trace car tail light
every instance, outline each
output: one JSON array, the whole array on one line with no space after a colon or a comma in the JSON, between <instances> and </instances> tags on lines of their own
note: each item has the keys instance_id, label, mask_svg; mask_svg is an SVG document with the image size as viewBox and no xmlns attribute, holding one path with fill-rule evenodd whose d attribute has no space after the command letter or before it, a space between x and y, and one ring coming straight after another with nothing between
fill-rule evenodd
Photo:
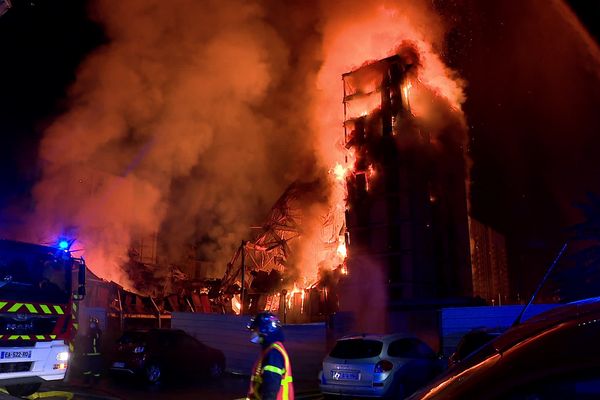
<instances>
[{"instance_id":1,"label":"car tail light","mask_svg":"<svg viewBox=\"0 0 600 400\"><path fill-rule=\"evenodd\" d=\"M393 368L393 363L387 360L381 360L375 365L374 372L377 373L381 373L391 371Z\"/></svg>"},{"instance_id":2,"label":"car tail light","mask_svg":"<svg viewBox=\"0 0 600 400\"><path fill-rule=\"evenodd\" d=\"M133 352L136 353L143 353L145 349L144 346L138 346L134 348Z\"/></svg>"}]
</instances>

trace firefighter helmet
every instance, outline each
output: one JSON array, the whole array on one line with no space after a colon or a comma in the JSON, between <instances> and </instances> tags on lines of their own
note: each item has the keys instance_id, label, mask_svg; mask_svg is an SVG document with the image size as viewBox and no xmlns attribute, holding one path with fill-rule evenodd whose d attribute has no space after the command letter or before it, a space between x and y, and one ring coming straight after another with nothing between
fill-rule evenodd
<instances>
[{"instance_id":1,"label":"firefighter helmet","mask_svg":"<svg viewBox=\"0 0 600 400\"><path fill-rule=\"evenodd\" d=\"M91 316L89 318L89 325L94 328L99 326L99 319L97 317Z\"/></svg>"},{"instance_id":2,"label":"firefighter helmet","mask_svg":"<svg viewBox=\"0 0 600 400\"><path fill-rule=\"evenodd\" d=\"M281 341L283 338L282 325L277 316L269 312L261 312L252 318L247 325L247 329L256 333L260 343L268 342Z\"/></svg>"}]
</instances>

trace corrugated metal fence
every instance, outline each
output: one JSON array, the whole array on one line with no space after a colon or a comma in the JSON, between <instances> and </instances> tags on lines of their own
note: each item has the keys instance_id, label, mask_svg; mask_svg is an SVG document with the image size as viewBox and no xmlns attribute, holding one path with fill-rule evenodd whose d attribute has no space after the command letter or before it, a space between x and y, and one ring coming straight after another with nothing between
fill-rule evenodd
<instances>
[{"instance_id":1,"label":"corrugated metal fence","mask_svg":"<svg viewBox=\"0 0 600 400\"><path fill-rule=\"evenodd\" d=\"M249 342L250 337L246 327L249 317L245 316L193 313L173 312L171 326L175 329L181 329L211 347L219 349L225 354L228 372L249 374L254 363L260 351L260 347ZM317 375L326 351L326 328L324 323L289 325L284 326L285 344L290 356L295 380L317 380Z\"/></svg>"},{"instance_id":2,"label":"corrugated metal fence","mask_svg":"<svg viewBox=\"0 0 600 400\"><path fill-rule=\"evenodd\" d=\"M521 305L509 305L505 306L490 306L468 307L445 308L440 311L441 329L442 351L445 356L449 356L454 350L463 335L471 330L481 328L486 328L502 332L511 326L524 307ZM534 304L528 308L522 319L524 321L533 316L557 306L556 304Z\"/></svg>"}]
</instances>

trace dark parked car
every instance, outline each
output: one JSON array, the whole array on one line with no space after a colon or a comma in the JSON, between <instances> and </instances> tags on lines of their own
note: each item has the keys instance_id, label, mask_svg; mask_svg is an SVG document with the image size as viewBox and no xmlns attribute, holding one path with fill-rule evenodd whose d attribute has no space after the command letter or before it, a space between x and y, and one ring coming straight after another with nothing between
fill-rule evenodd
<instances>
[{"instance_id":1,"label":"dark parked car","mask_svg":"<svg viewBox=\"0 0 600 400\"><path fill-rule=\"evenodd\" d=\"M111 364L111 370L116 373L136 375L141 377L150 383L155 383L165 378L176 376L204 376L212 378L218 378L223 374L225 366L225 357L221 351L207 346L181 330L152 329L144 330L126 331L117 342L118 348L114 359Z\"/></svg>"},{"instance_id":2,"label":"dark parked car","mask_svg":"<svg viewBox=\"0 0 600 400\"><path fill-rule=\"evenodd\" d=\"M411 400L458 399L485 400L541 400L556 399L583 400L600 398L600 347L597 342L600 337L600 298L593 298L560 306L531 318L525 322L513 327L475 352L453 367L433 382L410 397Z\"/></svg>"},{"instance_id":3,"label":"dark parked car","mask_svg":"<svg viewBox=\"0 0 600 400\"><path fill-rule=\"evenodd\" d=\"M373 335L348 336L338 340L328 356L323 361L323 369L320 375L320 390L327 397L347 396L370 397L406 396L425 384L442 371L442 364L433 350L426 344L417 338L409 335L397 334Z\"/></svg>"},{"instance_id":4,"label":"dark parked car","mask_svg":"<svg viewBox=\"0 0 600 400\"><path fill-rule=\"evenodd\" d=\"M500 332L496 331L492 331L485 329L475 329L468 332L463 336L458 344L456 349L452 355L448 358L448 366L450 367L462 361L466 357L500 335Z\"/></svg>"}]
</instances>

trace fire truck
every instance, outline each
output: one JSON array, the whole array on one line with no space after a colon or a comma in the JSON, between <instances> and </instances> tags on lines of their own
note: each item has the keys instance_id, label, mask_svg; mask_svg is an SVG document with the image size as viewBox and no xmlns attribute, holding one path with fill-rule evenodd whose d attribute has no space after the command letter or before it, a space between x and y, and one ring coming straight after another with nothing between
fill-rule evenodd
<instances>
[{"instance_id":1,"label":"fire truck","mask_svg":"<svg viewBox=\"0 0 600 400\"><path fill-rule=\"evenodd\" d=\"M62 240L54 246L50 246L0 239L0 386L4 386L11 395L20 396L27 396L37 391L43 382L64 379L67 369L77 327L77 313L78 303L85 295L85 281L86 265L82 257L74 257L70 249L72 241Z\"/></svg>"}]
</instances>

